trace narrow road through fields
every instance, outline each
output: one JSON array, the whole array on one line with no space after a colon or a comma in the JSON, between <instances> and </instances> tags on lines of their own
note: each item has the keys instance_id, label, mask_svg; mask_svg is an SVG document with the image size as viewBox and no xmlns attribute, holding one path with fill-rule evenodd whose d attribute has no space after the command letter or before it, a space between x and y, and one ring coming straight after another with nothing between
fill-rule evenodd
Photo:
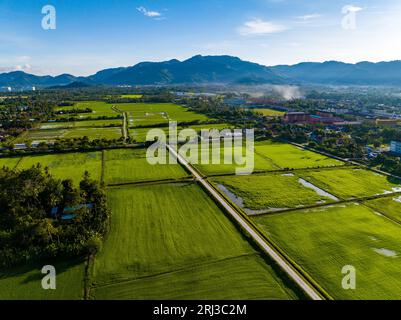
<instances>
[{"instance_id":1,"label":"narrow road through fields","mask_svg":"<svg viewBox=\"0 0 401 320\"><path fill-rule=\"evenodd\" d=\"M174 148L167 144L169 150L186 169L190 171L193 175L208 191L227 211L258 244L289 276L312 300L322 300L322 298L311 285L296 272L287 261L286 261L262 238L247 222L234 208L230 206L218 192L190 165L186 159L176 152Z\"/></svg>"}]
</instances>

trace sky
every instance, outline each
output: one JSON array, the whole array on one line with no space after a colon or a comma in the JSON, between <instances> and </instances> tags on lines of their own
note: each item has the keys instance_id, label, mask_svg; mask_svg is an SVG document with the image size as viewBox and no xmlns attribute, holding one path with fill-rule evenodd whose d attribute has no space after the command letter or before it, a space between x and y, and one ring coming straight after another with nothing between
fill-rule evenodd
<instances>
[{"instance_id":1,"label":"sky","mask_svg":"<svg viewBox=\"0 0 401 320\"><path fill-rule=\"evenodd\" d=\"M352 63L363 61L385 61L401 59L401 0L202 0L0 0L0 73L20 70L39 75L69 73L75 75L89 75L106 68L134 65L143 61L161 61L173 59L185 60L195 55L231 55L264 65L293 64L305 61L320 61L334 60ZM55 17L45 7L50 5L55 9Z\"/></svg>"}]
</instances>

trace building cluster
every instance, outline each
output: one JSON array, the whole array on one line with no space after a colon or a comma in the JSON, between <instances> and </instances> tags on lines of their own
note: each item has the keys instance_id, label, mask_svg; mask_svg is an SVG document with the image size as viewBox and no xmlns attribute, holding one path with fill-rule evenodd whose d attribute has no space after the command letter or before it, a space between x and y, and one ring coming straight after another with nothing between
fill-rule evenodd
<instances>
[{"instance_id":1,"label":"building cluster","mask_svg":"<svg viewBox=\"0 0 401 320\"><path fill-rule=\"evenodd\" d=\"M303 112L289 112L285 114L284 119L285 122L291 124L308 124L315 125L313 124L332 125L336 125L357 124L353 122L347 122L331 113L324 111L319 111L315 114L311 114Z\"/></svg>"}]
</instances>

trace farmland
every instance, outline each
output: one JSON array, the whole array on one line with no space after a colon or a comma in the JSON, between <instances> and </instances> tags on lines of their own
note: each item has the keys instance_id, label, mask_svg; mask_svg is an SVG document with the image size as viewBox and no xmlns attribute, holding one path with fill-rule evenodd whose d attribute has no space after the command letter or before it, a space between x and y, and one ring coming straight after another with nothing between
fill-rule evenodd
<instances>
[{"instance_id":1,"label":"farmland","mask_svg":"<svg viewBox=\"0 0 401 320\"><path fill-rule=\"evenodd\" d=\"M146 150L142 149L119 149L117 150L109 150L105 151L105 158L104 179L107 184L114 184L135 182L161 180L166 179L180 179L189 175L177 164L168 164L164 165L160 164L154 165L149 164L146 158Z\"/></svg>"},{"instance_id":2,"label":"farmland","mask_svg":"<svg viewBox=\"0 0 401 320\"><path fill-rule=\"evenodd\" d=\"M121 103L116 105L117 109L128 113L129 118L130 127L144 127L148 126L168 123L168 121L187 122L192 122L196 121L203 122L210 120L207 116L190 111L183 107L175 104L169 103Z\"/></svg>"},{"instance_id":3,"label":"farmland","mask_svg":"<svg viewBox=\"0 0 401 320\"><path fill-rule=\"evenodd\" d=\"M261 114L268 117L283 117L285 113L285 112L272 109L271 109L265 108L267 109L253 109L253 111Z\"/></svg>"},{"instance_id":4,"label":"farmland","mask_svg":"<svg viewBox=\"0 0 401 320\"><path fill-rule=\"evenodd\" d=\"M95 258L91 293L95 299L177 299L218 298L233 299L287 299L296 297L292 291L279 279L271 267L263 261L250 245L243 239L231 223L218 208L195 183L147 186L132 188L109 188L109 205L114 213L111 231L102 250ZM210 288L212 282L215 289Z\"/></svg>"},{"instance_id":5,"label":"farmland","mask_svg":"<svg viewBox=\"0 0 401 320\"><path fill-rule=\"evenodd\" d=\"M85 267L84 262L80 260L66 262L56 262L48 261L47 264L54 265L57 271L57 290L44 290L41 285L42 278L41 269L45 264L39 265L31 265L15 268L11 271L0 271L0 300L82 300L84 293L84 271Z\"/></svg>"},{"instance_id":6,"label":"farmland","mask_svg":"<svg viewBox=\"0 0 401 320\"><path fill-rule=\"evenodd\" d=\"M282 208L293 208L305 205L312 205L321 202L326 202L331 199L319 194L315 191L302 185L299 181L299 178L293 174L273 173L269 174L244 176L237 176L217 177L212 179L217 186L224 186L238 197L242 198L244 208L254 210L272 210Z\"/></svg>"},{"instance_id":7,"label":"farmland","mask_svg":"<svg viewBox=\"0 0 401 320\"><path fill-rule=\"evenodd\" d=\"M22 158L17 167L17 169L27 169L39 163L44 167L48 168L51 174L60 179L68 179L70 178L77 183L80 181L85 171L89 172L92 179L100 180L101 172L101 152L91 152L89 153L71 153L48 155L28 156Z\"/></svg>"},{"instance_id":8,"label":"farmland","mask_svg":"<svg viewBox=\"0 0 401 320\"><path fill-rule=\"evenodd\" d=\"M0 158L0 168L5 167L3 166L10 168L10 169L14 169L18 163L20 159L21 158L15 157L13 158Z\"/></svg>"},{"instance_id":9,"label":"farmland","mask_svg":"<svg viewBox=\"0 0 401 320\"><path fill-rule=\"evenodd\" d=\"M392 179L374 172L357 168L339 168L341 169L319 170L313 170L297 173L303 178L311 183L328 192L333 194L338 197L344 199L356 198L397 191L401 187L398 181L392 181Z\"/></svg>"},{"instance_id":10,"label":"farmland","mask_svg":"<svg viewBox=\"0 0 401 320\"><path fill-rule=\"evenodd\" d=\"M322 167L339 166L344 164L342 162L313 152L299 148L290 144L272 142L268 141L269 142L260 142L255 144L255 153L256 153L271 160L273 163L281 168L295 169L306 168Z\"/></svg>"},{"instance_id":11,"label":"farmland","mask_svg":"<svg viewBox=\"0 0 401 320\"><path fill-rule=\"evenodd\" d=\"M121 128L122 123L122 119L102 119L98 120L88 120L80 121L58 122L53 122L43 123L40 128L41 130L50 129L66 128L83 127L99 127L99 128L111 126L120 126Z\"/></svg>"},{"instance_id":12,"label":"farmland","mask_svg":"<svg viewBox=\"0 0 401 320\"><path fill-rule=\"evenodd\" d=\"M22 137L17 139L19 141L24 141L24 139L35 141L53 141L57 139L80 138L85 136L89 138L89 140L100 139L118 139L122 137L122 131L121 127L106 127L102 128L90 127L86 128L82 127L75 127L77 128L59 129L33 130L27 132L27 134Z\"/></svg>"},{"instance_id":13,"label":"farmland","mask_svg":"<svg viewBox=\"0 0 401 320\"><path fill-rule=\"evenodd\" d=\"M394 195L386 197L380 198L379 198L372 200L371 200L364 202L365 205L386 216L390 218L399 223L401 223L401 199L400 195Z\"/></svg>"},{"instance_id":14,"label":"farmland","mask_svg":"<svg viewBox=\"0 0 401 320\"><path fill-rule=\"evenodd\" d=\"M220 148L212 146L208 147L200 146L198 154L198 164L194 163L194 166L203 173L207 175L224 174L234 174L237 167L238 168L244 168L247 164L247 163L237 165L234 160L234 152L237 152L248 160L248 165L251 165L251 157L247 158L247 150L245 146L241 148L227 148L222 144ZM279 168L273 164L270 160L255 153L253 155L254 167L254 171L269 171L278 170ZM201 161L202 157L208 158L210 162L206 163ZM224 161L225 155L232 160L228 161ZM252 155L248 148L248 155L252 156Z\"/></svg>"},{"instance_id":15,"label":"farmland","mask_svg":"<svg viewBox=\"0 0 401 320\"><path fill-rule=\"evenodd\" d=\"M346 205L333 206L311 210L297 211L254 218L254 220L263 231L299 265L336 299L390 299L401 295L401 227L382 216L376 214L365 206L354 204ZM355 267L357 275L357 285L355 290L343 290L341 286L342 274L342 268L347 265L351 265Z\"/></svg>"}]
</instances>

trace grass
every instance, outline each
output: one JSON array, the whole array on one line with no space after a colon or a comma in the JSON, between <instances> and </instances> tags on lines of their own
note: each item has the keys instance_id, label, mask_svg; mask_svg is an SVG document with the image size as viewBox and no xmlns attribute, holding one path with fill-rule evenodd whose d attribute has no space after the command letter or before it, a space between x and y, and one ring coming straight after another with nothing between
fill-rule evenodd
<instances>
[{"instance_id":1,"label":"grass","mask_svg":"<svg viewBox=\"0 0 401 320\"><path fill-rule=\"evenodd\" d=\"M101 252L95 258L92 280L94 286L92 293L96 299L177 299L181 298L192 299L204 298L247 299L286 299L295 297L294 293L283 283L271 267L265 263L208 196L195 184L169 184L127 188L120 187L108 189L108 202L113 214L111 230Z\"/></svg>"},{"instance_id":2,"label":"grass","mask_svg":"<svg viewBox=\"0 0 401 320\"><path fill-rule=\"evenodd\" d=\"M299 178L294 175L287 175L280 173L274 173L272 174L240 176L215 177L212 181L218 185L224 185L231 192L243 199L243 204L245 208L253 210L273 209L282 208L295 208L300 206L311 205L321 201L328 201L328 198L320 195L312 189L305 187L299 182Z\"/></svg>"},{"instance_id":3,"label":"grass","mask_svg":"<svg viewBox=\"0 0 401 320\"><path fill-rule=\"evenodd\" d=\"M140 99L144 96L141 94L125 94L120 96L121 98L132 99Z\"/></svg>"},{"instance_id":4,"label":"grass","mask_svg":"<svg viewBox=\"0 0 401 320\"><path fill-rule=\"evenodd\" d=\"M118 139L122 137L122 131L121 127L113 127L109 128L77 128L66 130L64 134L63 133L62 138L77 138L86 136L90 139L88 140L103 139L111 140L114 139Z\"/></svg>"},{"instance_id":5,"label":"grass","mask_svg":"<svg viewBox=\"0 0 401 320\"><path fill-rule=\"evenodd\" d=\"M376 200L371 200L364 202L364 204L378 212L383 214L399 223L401 223L401 198L398 194L398 196L387 197L375 199Z\"/></svg>"},{"instance_id":6,"label":"grass","mask_svg":"<svg viewBox=\"0 0 401 320\"><path fill-rule=\"evenodd\" d=\"M334 166L339 166L344 164L343 162L306 150L297 147L290 144L270 142L263 141L265 142L259 142L255 144L255 153L272 160L276 165L282 168L296 169L305 168L325 167Z\"/></svg>"},{"instance_id":7,"label":"grass","mask_svg":"<svg viewBox=\"0 0 401 320\"><path fill-rule=\"evenodd\" d=\"M121 128L122 123L122 119L102 119L100 120L93 120L62 122L53 122L43 123L40 128L41 130L52 129L64 128L85 127L93 127L100 128L110 126L120 126Z\"/></svg>"},{"instance_id":8,"label":"grass","mask_svg":"<svg viewBox=\"0 0 401 320\"><path fill-rule=\"evenodd\" d=\"M50 262L39 265L29 265L21 267L17 267L6 271L0 271L0 300L79 300L83 299L84 291L84 275L85 263L82 261L71 261L69 262ZM45 275L41 273L41 268L48 264L55 266L56 272L56 290L43 290L41 283L42 279Z\"/></svg>"},{"instance_id":9,"label":"grass","mask_svg":"<svg viewBox=\"0 0 401 320\"><path fill-rule=\"evenodd\" d=\"M326 290L336 299L398 299L401 293L401 227L382 216L376 215L373 211L362 205L351 204L347 206L334 206L312 210L279 214L274 214L253 219L267 235L321 285ZM342 268L347 265L353 265L356 270L356 290L344 290L341 285L343 277ZM396 256L385 256L383 249L393 251Z\"/></svg>"},{"instance_id":10,"label":"grass","mask_svg":"<svg viewBox=\"0 0 401 320\"><path fill-rule=\"evenodd\" d=\"M78 127L74 128L58 129L34 130L30 130L24 135L18 138L17 141L23 141L27 139L34 141L53 141L57 139L77 138L81 138L87 136L89 140L102 139L119 139L122 135L122 131L121 127L104 127L100 128L90 127L87 128L83 127Z\"/></svg>"},{"instance_id":11,"label":"grass","mask_svg":"<svg viewBox=\"0 0 401 320\"><path fill-rule=\"evenodd\" d=\"M355 198L374 195L396 190L395 188L400 188L401 186L396 182L391 181L388 177L367 170L352 168L338 168L340 169L318 170L299 172L301 177L322 189L340 198L345 199Z\"/></svg>"},{"instance_id":12,"label":"grass","mask_svg":"<svg viewBox=\"0 0 401 320\"><path fill-rule=\"evenodd\" d=\"M56 108L57 111L64 110L78 109L83 110L87 108L91 109L93 113L80 113L75 116L78 118L94 118L104 116L114 116L119 115L112 108L114 104L109 104L105 102L101 101L85 101L83 102L76 102L73 106ZM63 114L57 116L60 118L68 118L74 116L74 114Z\"/></svg>"},{"instance_id":13,"label":"grass","mask_svg":"<svg viewBox=\"0 0 401 320\"><path fill-rule=\"evenodd\" d=\"M85 171L89 172L92 179L100 180L101 172L101 152L90 152L88 153L71 153L47 155L29 156L23 157L18 165L17 169L24 169L29 168L38 163L42 164L43 167L48 167L51 174L60 179L71 179L77 183L81 180Z\"/></svg>"},{"instance_id":14,"label":"grass","mask_svg":"<svg viewBox=\"0 0 401 320\"><path fill-rule=\"evenodd\" d=\"M253 109L254 112L262 114L263 116L272 117L283 117L285 114L285 112L272 109L266 108L262 108L264 109Z\"/></svg>"},{"instance_id":15,"label":"grass","mask_svg":"<svg viewBox=\"0 0 401 320\"><path fill-rule=\"evenodd\" d=\"M172 103L121 103L116 105L118 109L128 113L130 127L146 126L169 123L167 121L188 122L196 121L203 122L210 120L206 115L200 114L190 111L186 108Z\"/></svg>"},{"instance_id":16,"label":"grass","mask_svg":"<svg viewBox=\"0 0 401 320\"><path fill-rule=\"evenodd\" d=\"M0 158L0 168L7 167L11 169L14 169L20 160L20 158L18 157L14 157L12 158Z\"/></svg>"},{"instance_id":17,"label":"grass","mask_svg":"<svg viewBox=\"0 0 401 320\"><path fill-rule=\"evenodd\" d=\"M146 149L119 149L117 150L111 150L105 151L105 171L104 176L106 184L113 184L146 181L169 179L177 179L189 176L179 164L162 164L152 165L148 163L146 156Z\"/></svg>"},{"instance_id":18,"label":"grass","mask_svg":"<svg viewBox=\"0 0 401 320\"><path fill-rule=\"evenodd\" d=\"M242 168L252 165L252 152L244 146L241 148L235 147L225 147L221 144L220 148L214 147L211 144L209 148L201 146L199 149L197 160L198 164L194 163L194 166L199 170L206 175L227 174L234 174L237 168ZM271 171L279 169L278 167L273 164L270 160L255 153L253 153L253 171ZM237 164L233 157L234 152L238 152L242 149L242 157L246 160L245 164ZM231 164L225 160L225 153L231 160ZM208 161L201 161L203 157L207 158L207 152L209 152ZM213 154L213 150L218 153L215 157Z\"/></svg>"}]
</instances>

